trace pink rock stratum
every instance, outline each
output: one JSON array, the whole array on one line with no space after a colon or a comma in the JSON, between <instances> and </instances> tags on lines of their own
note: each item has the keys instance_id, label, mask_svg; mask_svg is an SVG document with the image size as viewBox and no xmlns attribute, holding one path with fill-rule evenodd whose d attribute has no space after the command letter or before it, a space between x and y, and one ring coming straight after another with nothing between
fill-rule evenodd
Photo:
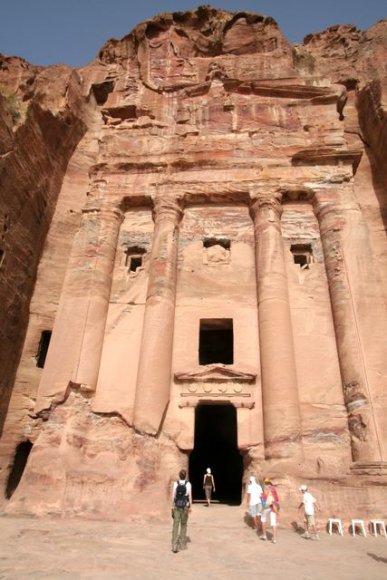
<instances>
[{"instance_id":1,"label":"pink rock stratum","mask_svg":"<svg viewBox=\"0 0 387 580\"><path fill-rule=\"evenodd\" d=\"M306 38L303 45L291 46L272 18L246 12L234 14L202 6L195 11L160 15L139 25L123 39L108 41L95 60L85 68L35 67L16 57L0 56L0 327L1 399L0 481L3 511L20 514L57 514L114 519L145 515L169 516L170 488L180 468L188 468L195 500L203 498L202 476L209 465L217 481L217 501L239 505L249 474L274 479L284 506L282 522L294 519L295 496L301 483L312 483L324 516L387 518L387 367L386 344L387 249L385 232L387 200L387 20L362 32L351 26L336 26Z\"/></svg>"}]
</instances>

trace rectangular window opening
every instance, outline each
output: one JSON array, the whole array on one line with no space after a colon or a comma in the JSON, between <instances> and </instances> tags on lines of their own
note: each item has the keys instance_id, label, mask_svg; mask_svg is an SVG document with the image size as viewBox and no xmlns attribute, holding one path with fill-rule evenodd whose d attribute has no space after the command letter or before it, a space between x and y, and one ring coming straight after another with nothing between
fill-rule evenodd
<instances>
[{"instance_id":1,"label":"rectangular window opening","mask_svg":"<svg viewBox=\"0 0 387 580\"><path fill-rule=\"evenodd\" d=\"M142 256L132 256L130 259L129 271L134 272L136 272L138 268L140 268L142 265Z\"/></svg>"},{"instance_id":2,"label":"rectangular window opening","mask_svg":"<svg viewBox=\"0 0 387 580\"><path fill-rule=\"evenodd\" d=\"M216 245L222 246L225 250L230 250L231 244L230 240L225 238L217 238L211 237L213 238L206 238L203 240L203 244L204 248L209 248Z\"/></svg>"},{"instance_id":3,"label":"rectangular window opening","mask_svg":"<svg viewBox=\"0 0 387 580\"><path fill-rule=\"evenodd\" d=\"M127 247L125 251L126 256L125 261L125 265L129 272L135 272L142 267L143 261L143 257L146 252L146 250L138 246L134 246L130 247Z\"/></svg>"},{"instance_id":4,"label":"rectangular window opening","mask_svg":"<svg viewBox=\"0 0 387 580\"><path fill-rule=\"evenodd\" d=\"M309 269L310 265L313 261L313 255L312 248L311 244L291 244L290 250L293 256L294 263L299 265L301 269Z\"/></svg>"},{"instance_id":5,"label":"rectangular window opening","mask_svg":"<svg viewBox=\"0 0 387 580\"><path fill-rule=\"evenodd\" d=\"M204 365L220 363L223 364L233 364L234 360L233 343L233 319L200 319L199 352L199 364Z\"/></svg>"},{"instance_id":6,"label":"rectangular window opening","mask_svg":"<svg viewBox=\"0 0 387 580\"><path fill-rule=\"evenodd\" d=\"M36 357L36 366L39 368L44 368L44 366L52 334L52 331L48 330L42 331L40 340Z\"/></svg>"}]
</instances>

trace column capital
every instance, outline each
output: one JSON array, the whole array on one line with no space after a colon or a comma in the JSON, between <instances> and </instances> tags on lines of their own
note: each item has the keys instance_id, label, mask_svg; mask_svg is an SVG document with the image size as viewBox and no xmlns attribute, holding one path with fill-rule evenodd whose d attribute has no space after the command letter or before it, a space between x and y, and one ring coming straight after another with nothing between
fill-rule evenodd
<instances>
[{"instance_id":1,"label":"column capital","mask_svg":"<svg viewBox=\"0 0 387 580\"><path fill-rule=\"evenodd\" d=\"M101 204L97 202L95 202L86 205L81 211L82 215L95 214L105 217L111 217L118 220L123 221L124 217L124 213L119 206L111 204Z\"/></svg>"},{"instance_id":2,"label":"column capital","mask_svg":"<svg viewBox=\"0 0 387 580\"><path fill-rule=\"evenodd\" d=\"M341 214L345 207L351 208L353 204L352 199L350 204L348 204L348 200L344 200L343 197L337 189L337 186L335 186L316 190L312 202L312 206L316 217L324 216L332 212L339 214Z\"/></svg>"},{"instance_id":3,"label":"column capital","mask_svg":"<svg viewBox=\"0 0 387 580\"><path fill-rule=\"evenodd\" d=\"M319 223L321 234L322 236L328 232L337 233L341 232L344 229L346 220L345 214L343 208L332 202L322 201L316 200L313 205L313 209Z\"/></svg>"},{"instance_id":4,"label":"column capital","mask_svg":"<svg viewBox=\"0 0 387 580\"><path fill-rule=\"evenodd\" d=\"M316 216L320 222L327 217L335 217L342 225L345 220L345 216L349 214L349 211L351 214L358 213L361 217L362 211L360 205L355 199L339 199L336 192L318 192L313 199L313 209Z\"/></svg>"},{"instance_id":5,"label":"column capital","mask_svg":"<svg viewBox=\"0 0 387 580\"><path fill-rule=\"evenodd\" d=\"M157 197L153 199L153 210L152 212L155 223L165 220L173 221L177 225L181 220L183 216L184 199L181 197L168 197L165 196L161 197Z\"/></svg>"},{"instance_id":6,"label":"column capital","mask_svg":"<svg viewBox=\"0 0 387 580\"><path fill-rule=\"evenodd\" d=\"M120 207L116 205L108 204L104 205L102 205L100 209L100 213L103 218L112 218L117 220L121 222L124 220L124 213Z\"/></svg>"},{"instance_id":7,"label":"column capital","mask_svg":"<svg viewBox=\"0 0 387 580\"><path fill-rule=\"evenodd\" d=\"M339 209L337 204L332 201L328 201L320 199L316 196L313 203L313 209L315 214L319 219L330 213L339 213Z\"/></svg>"},{"instance_id":8,"label":"column capital","mask_svg":"<svg viewBox=\"0 0 387 580\"><path fill-rule=\"evenodd\" d=\"M281 204L282 194L277 193L271 196L259 197L255 199L252 199L249 208L250 214L254 222L258 217L266 216L267 220L273 222L279 222L280 218L282 214L283 208Z\"/></svg>"}]
</instances>

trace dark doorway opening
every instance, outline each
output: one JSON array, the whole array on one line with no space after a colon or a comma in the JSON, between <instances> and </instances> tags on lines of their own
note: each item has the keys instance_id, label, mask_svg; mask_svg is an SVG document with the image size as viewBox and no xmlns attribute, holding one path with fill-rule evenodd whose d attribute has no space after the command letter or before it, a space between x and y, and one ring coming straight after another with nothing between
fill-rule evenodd
<instances>
[{"instance_id":1,"label":"dark doorway opening","mask_svg":"<svg viewBox=\"0 0 387 580\"><path fill-rule=\"evenodd\" d=\"M204 500L203 479L206 468L210 467L214 476L216 487L216 492L213 496L215 500L232 505L239 505L241 501L243 466L243 460L237 446L237 432L236 409L230 404L206 404L197 406L195 416L195 431L194 448L190 455L189 476L192 484L193 500Z\"/></svg>"},{"instance_id":2,"label":"dark doorway opening","mask_svg":"<svg viewBox=\"0 0 387 580\"><path fill-rule=\"evenodd\" d=\"M205 365L218 363L227 364L233 364L233 319L200 319L200 326L199 349L199 365Z\"/></svg>"},{"instance_id":3,"label":"dark doorway opening","mask_svg":"<svg viewBox=\"0 0 387 580\"><path fill-rule=\"evenodd\" d=\"M27 441L21 442L16 448L13 464L11 468L7 483L5 490L5 497L10 500L19 483L23 474L30 452L32 448L32 444L28 439Z\"/></svg>"}]
</instances>

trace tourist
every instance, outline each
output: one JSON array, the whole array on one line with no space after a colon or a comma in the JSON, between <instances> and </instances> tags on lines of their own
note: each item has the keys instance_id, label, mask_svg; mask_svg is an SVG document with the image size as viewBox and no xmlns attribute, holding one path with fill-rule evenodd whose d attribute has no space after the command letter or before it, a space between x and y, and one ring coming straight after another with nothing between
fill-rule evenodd
<instances>
[{"instance_id":1,"label":"tourist","mask_svg":"<svg viewBox=\"0 0 387 580\"><path fill-rule=\"evenodd\" d=\"M192 501L192 488L190 483L186 478L186 470L181 470L179 473L179 480L175 481L173 485L172 498L172 515L173 519L172 540L172 550L175 554L180 550L186 549L187 545L187 525L189 513L191 511Z\"/></svg>"},{"instance_id":2,"label":"tourist","mask_svg":"<svg viewBox=\"0 0 387 580\"><path fill-rule=\"evenodd\" d=\"M267 540L266 530L267 528L267 520L269 517L272 536L272 543L277 543L277 515L280 509L279 499L277 491L270 479L265 479L264 484L264 490L262 496L261 495L263 511L261 517L262 531L261 540Z\"/></svg>"},{"instance_id":3,"label":"tourist","mask_svg":"<svg viewBox=\"0 0 387 580\"><path fill-rule=\"evenodd\" d=\"M210 468L207 468L203 478L203 488L205 492L206 504L209 508L211 502L212 492L214 491L215 493L215 484L213 476Z\"/></svg>"},{"instance_id":4,"label":"tourist","mask_svg":"<svg viewBox=\"0 0 387 580\"><path fill-rule=\"evenodd\" d=\"M306 520L307 529L303 537L306 538L310 538L314 540L318 540L319 538L316 527L315 516L315 510L319 509L315 498L308 490L308 485L302 484L299 489L302 493L302 500L298 508L299 509L303 506Z\"/></svg>"},{"instance_id":5,"label":"tourist","mask_svg":"<svg viewBox=\"0 0 387 580\"><path fill-rule=\"evenodd\" d=\"M248 512L252 520L254 529L258 529L261 527L259 523L259 519L261 515L262 509L262 505L261 496L263 492L261 485L257 482L255 476L250 476L246 494L247 500Z\"/></svg>"}]
</instances>

